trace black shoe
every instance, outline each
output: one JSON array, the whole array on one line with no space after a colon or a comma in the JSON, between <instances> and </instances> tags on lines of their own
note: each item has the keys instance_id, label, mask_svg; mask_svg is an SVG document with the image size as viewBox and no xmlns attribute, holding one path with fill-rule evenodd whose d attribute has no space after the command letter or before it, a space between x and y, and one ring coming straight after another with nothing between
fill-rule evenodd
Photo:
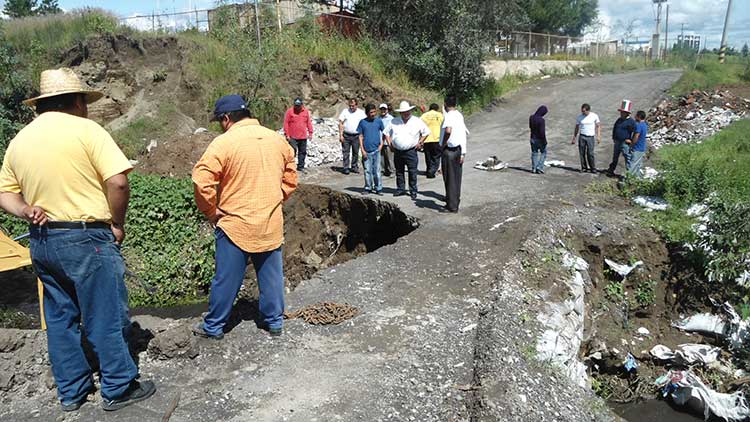
<instances>
[{"instance_id":1,"label":"black shoe","mask_svg":"<svg viewBox=\"0 0 750 422\"><path fill-rule=\"evenodd\" d=\"M427 174L426 178L430 179L434 179L436 176L433 174Z\"/></svg>"},{"instance_id":2,"label":"black shoe","mask_svg":"<svg viewBox=\"0 0 750 422\"><path fill-rule=\"evenodd\" d=\"M357 168L352 168L351 171L352 173L359 174L359 169Z\"/></svg>"},{"instance_id":3,"label":"black shoe","mask_svg":"<svg viewBox=\"0 0 750 422\"><path fill-rule=\"evenodd\" d=\"M61 407L64 412L70 412L78 410L86 401L87 401L85 396L83 399L77 402L72 403L68 404L61 404Z\"/></svg>"},{"instance_id":4,"label":"black shoe","mask_svg":"<svg viewBox=\"0 0 750 422\"><path fill-rule=\"evenodd\" d=\"M273 337L278 337L282 336L283 332L283 328L279 327L280 328L269 328L268 331L270 336Z\"/></svg>"},{"instance_id":5,"label":"black shoe","mask_svg":"<svg viewBox=\"0 0 750 422\"><path fill-rule=\"evenodd\" d=\"M382 191L373 191L374 194L378 196L382 196Z\"/></svg>"},{"instance_id":6,"label":"black shoe","mask_svg":"<svg viewBox=\"0 0 750 422\"><path fill-rule=\"evenodd\" d=\"M392 173L391 172L387 172L382 174L386 177L392 177Z\"/></svg>"},{"instance_id":7,"label":"black shoe","mask_svg":"<svg viewBox=\"0 0 750 422\"><path fill-rule=\"evenodd\" d=\"M536 170L537 174L544 174L544 171L542 170Z\"/></svg>"},{"instance_id":8,"label":"black shoe","mask_svg":"<svg viewBox=\"0 0 750 422\"><path fill-rule=\"evenodd\" d=\"M404 191L398 191L394 193L394 197L403 196L409 195Z\"/></svg>"},{"instance_id":9,"label":"black shoe","mask_svg":"<svg viewBox=\"0 0 750 422\"><path fill-rule=\"evenodd\" d=\"M417 198L417 193L411 193L410 196L412 200L416 200Z\"/></svg>"},{"instance_id":10,"label":"black shoe","mask_svg":"<svg viewBox=\"0 0 750 422\"><path fill-rule=\"evenodd\" d=\"M306 173L306 170L303 168L297 168L297 172L300 173Z\"/></svg>"},{"instance_id":11,"label":"black shoe","mask_svg":"<svg viewBox=\"0 0 750 422\"><path fill-rule=\"evenodd\" d=\"M350 169L346 168L345 169L344 168L342 172L345 176L346 175L350 174Z\"/></svg>"},{"instance_id":12,"label":"black shoe","mask_svg":"<svg viewBox=\"0 0 750 422\"><path fill-rule=\"evenodd\" d=\"M103 398L102 405L103 410L108 411L113 411L118 410L127 406L147 399L153 395L156 391L156 387L152 381L146 381L140 382L133 380L128 388L120 398L109 400Z\"/></svg>"},{"instance_id":13,"label":"black shoe","mask_svg":"<svg viewBox=\"0 0 750 422\"><path fill-rule=\"evenodd\" d=\"M367 195L371 193L371 190L366 189L362 191L361 194L363 195Z\"/></svg>"},{"instance_id":14,"label":"black shoe","mask_svg":"<svg viewBox=\"0 0 750 422\"><path fill-rule=\"evenodd\" d=\"M204 328L203 323L199 322L199 323L194 324L191 328L192 333L197 336L205 338L208 338L216 340L222 340L224 336L223 333L216 335L212 335L206 332Z\"/></svg>"}]
</instances>

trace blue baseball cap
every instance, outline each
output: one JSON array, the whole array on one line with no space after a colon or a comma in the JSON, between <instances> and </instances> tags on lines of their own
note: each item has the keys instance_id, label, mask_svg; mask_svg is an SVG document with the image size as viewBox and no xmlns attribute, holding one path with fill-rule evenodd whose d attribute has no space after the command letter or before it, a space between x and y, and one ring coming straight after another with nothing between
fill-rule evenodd
<instances>
[{"instance_id":1,"label":"blue baseball cap","mask_svg":"<svg viewBox=\"0 0 750 422\"><path fill-rule=\"evenodd\" d=\"M228 113L236 111L248 109L244 99L240 95L234 94L229 94L231 95L226 95L220 98L216 101L213 116L210 121L218 121L221 116Z\"/></svg>"}]
</instances>

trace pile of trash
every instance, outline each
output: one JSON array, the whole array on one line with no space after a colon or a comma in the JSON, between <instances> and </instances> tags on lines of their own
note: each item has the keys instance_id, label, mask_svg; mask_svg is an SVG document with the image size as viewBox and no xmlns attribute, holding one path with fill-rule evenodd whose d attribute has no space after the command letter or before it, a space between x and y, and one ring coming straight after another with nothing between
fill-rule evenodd
<instances>
[{"instance_id":1,"label":"pile of trash","mask_svg":"<svg viewBox=\"0 0 750 422\"><path fill-rule=\"evenodd\" d=\"M313 118L313 137L312 142L308 142L306 164L307 167L316 167L341 161L342 154L338 128L338 121L334 118ZM283 127L278 133L284 134Z\"/></svg>"},{"instance_id":2,"label":"pile of trash","mask_svg":"<svg viewBox=\"0 0 750 422\"><path fill-rule=\"evenodd\" d=\"M479 170L488 171L499 171L508 168L508 163L503 162L496 156L490 156L484 161L479 161L475 163L474 168Z\"/></svg>"},{"instance_id":3,"label":"pile of trash","mask_svg":"<svg viewBox=\"0 0 750 422\"><path fill-rule=\"evenodd\" d=\"M734 122L750 115L750 99L740 97L727 90L716 90L711 92L695 90L687 96L664 100L649 112L648 122L650 127L649 142L656 149L668 144L683 144L698 141L713 135L723 128Z\"/></svg>"}]
</instances>

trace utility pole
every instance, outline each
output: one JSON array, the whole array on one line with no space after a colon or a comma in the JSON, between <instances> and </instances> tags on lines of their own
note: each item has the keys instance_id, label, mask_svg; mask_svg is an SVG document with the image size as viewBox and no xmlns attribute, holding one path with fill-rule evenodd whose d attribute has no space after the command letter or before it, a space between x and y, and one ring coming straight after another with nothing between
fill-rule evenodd
<instances>
[{"instance_id":1,"label":"utility pole","mask_svg":"<svg viewBox=\"0 0 750 422\"><path fill-rule=\"evenodd\" d=\"M669 4L667 4L666 9L666 14L665 33L664 52L663 57L665 62L667 59L668 46L669 26Z\"/></svg>"},{"instance_id":2,"label":"utility pole","mask_svg":"<svg viewBox=\"0 0 750 422\"><path fill-rule=\"evenodd\" d=\"M660 30L661 22L662 4L667 2L669 0L652 0L654 4L657 4L656 29L652 41L652 49L651 56L652 60L661 58L660 51Z\"/></svg>"},{"instance_id":3,"label":"utility pole","mask_svg":"<svg viewBox=\"0 0 750 422\"><path fill-rule=\"evenodd\" d=\"M678 45L681 50L683 48L684 40L684 28L685 24L683 22L681 25L681 30L680 39ZM700 50L700 45L699 48Z\"/></svg>"},{"instance_id":4,"label":"utility pole","mask_svg":"<svg viewBox=\"0 0 750 422\"><path fill-rule=\"evenodd\" d=\"M254 3L255 18L256 24L256 33L257 37L258 49L260 52L261 48L261 31L260 26L259 13L258 0L255 0Z\"/></svg>"},{"instance_id":5,"label":"utility pole","mask_svg":"<svg viewBox=\"0 0 750 422\"><path fill-rule=\"evenodd\" d=\"M727 39L728 23L730 18L730 14L732 2L732 0L728 0L727 10L724 25L722 36L719 58L721 64L725 63L725 56L727 48Z\"/></svg>"}]
</instances>

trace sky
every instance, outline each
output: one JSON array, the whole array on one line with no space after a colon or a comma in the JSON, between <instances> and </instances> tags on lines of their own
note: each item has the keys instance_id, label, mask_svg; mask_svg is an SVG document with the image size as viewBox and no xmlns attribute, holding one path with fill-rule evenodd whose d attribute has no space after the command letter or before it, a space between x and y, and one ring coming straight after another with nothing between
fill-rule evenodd
<instances>
[{"instance_id":1,"label":"sky","mask_svg":"<svg viewBox=\"0 0 750 422\"><path fill-rule=\"evenodd\" d=\"M652 0L599 0L599 15L602 25L589 31L587 39L623 39L628 23L633 22L633 35L647 40L655 30L656 8ZM669 38L675 40L684 22L685 34L700 35L707 41L708 48L718 48L720 41L728 0L669 0L670 9L669 20ZM215 0L130 0L126 1L110 0L58 0L59 6L65 10L87 7L96 7L109 10L121 18L158 13L169 13L210 8L215 4ZM729 30L729 44L739 48L745 43L750 44L750 0L733 0ZM129 19L127 23L143 29L150 28L150 19ZM179 26L185 24L176 19L165 19L164 26ZM665 23L663 18L662 23L662 32ZM0 5L4 5L4 0L0 0Z\"/></svg>"}]
</instances>

